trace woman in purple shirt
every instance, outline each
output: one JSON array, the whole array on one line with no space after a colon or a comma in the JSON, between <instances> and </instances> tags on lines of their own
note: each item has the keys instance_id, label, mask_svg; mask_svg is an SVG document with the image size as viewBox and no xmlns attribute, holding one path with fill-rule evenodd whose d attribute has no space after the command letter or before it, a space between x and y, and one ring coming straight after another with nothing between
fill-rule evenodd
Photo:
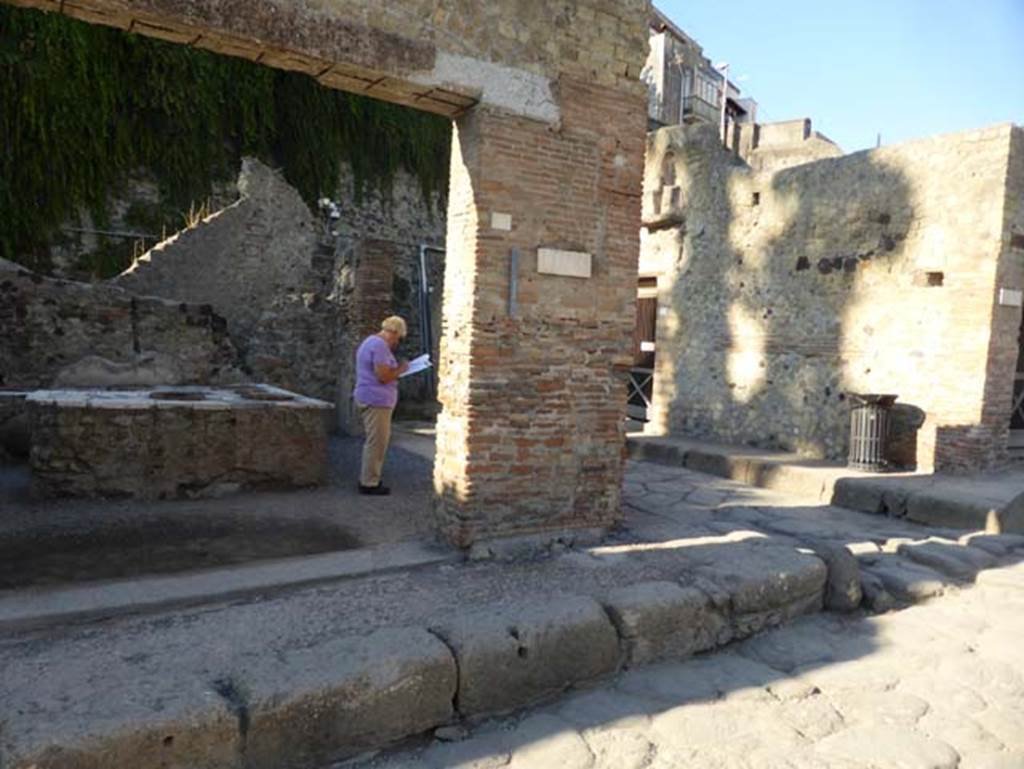
<instances>
[{"instance_id":1,"label":"woman in purple shirt","mask_svg":"<svg viewBox=\"0 0 1024 769\"><path fill-rule=\"evenodd\" d=\"M382 321L380 332L365 338L356 352L356 384L353 396L363 422L365 434L359 489L360 494L385 495L390 493L389 488L381 483L382 470L390 438L392 414L398 399L398 377L408 369L408 362L399 363L392 353L407 332L405 320L398 316L391 316Z\"/></svg>"}]
</instances>

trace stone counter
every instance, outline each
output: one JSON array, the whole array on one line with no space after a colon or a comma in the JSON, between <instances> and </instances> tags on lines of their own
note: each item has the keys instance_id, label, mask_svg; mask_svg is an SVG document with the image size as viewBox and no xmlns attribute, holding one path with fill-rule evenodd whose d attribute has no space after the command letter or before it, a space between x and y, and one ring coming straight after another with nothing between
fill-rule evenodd
<instances>
[{"instance_id":1,"label":"stone counter","mask_svg":"<svg viewBox=\"0 0 1024 769\"><path fill-rule=\"evenodd\" d=\"M322 484L326 479L327 434L331 404L265 385L250 384L220 388L185 386L130 390L39 390L27 396L32 443L31 458L34 491L43 496L127 496L152 499L219 495L244 488L290 488Z\"/></svg>"}]
</instances>

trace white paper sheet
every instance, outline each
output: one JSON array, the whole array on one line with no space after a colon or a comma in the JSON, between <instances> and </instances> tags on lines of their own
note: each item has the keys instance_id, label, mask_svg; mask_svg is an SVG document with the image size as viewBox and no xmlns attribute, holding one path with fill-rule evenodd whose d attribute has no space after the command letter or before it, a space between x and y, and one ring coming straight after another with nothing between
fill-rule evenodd
<instances>
[{"instance_id":1,"label":"white paper sheet","mask_svg":"<svg viewBox=\"0 0 1024 769\"><path fill-rule=\"evenodd\" d=\"M403 378L412 374L418 373L431 367L432 365L429 354L424 354L413 359L409 362L409 367L405 372L401 374L399 378Z\"/></svg>"}]
</instances>

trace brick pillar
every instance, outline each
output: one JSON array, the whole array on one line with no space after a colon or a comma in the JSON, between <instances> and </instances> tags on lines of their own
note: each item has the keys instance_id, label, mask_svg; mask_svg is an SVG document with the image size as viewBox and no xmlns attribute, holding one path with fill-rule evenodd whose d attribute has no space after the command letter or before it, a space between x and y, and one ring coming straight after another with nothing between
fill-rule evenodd
<instances>
[{"instance_id":1,"label":"brick pillar","mask_svg":"<svg viewBox=\"0 0 1024 769\"><path fill-rule=\"evenodd\" d=\"M439 400L444 408L438 421L435 478L439 530L458 546L497 537L609 526L619 518L626 388L619 371L629 365L634 324L641 183L646 115L643 94L620 92L564 79L559 82L561 124L556 127L480 107L457 122L453 143L449 204ZM538 273L538 248L550 248L591 254L590 278ZM515 312L509 312L510 252L519 249L518 286Z\"/></svg>"},{"instance_id":2,"label":"brick pillar","mask_svg":"<svg viewBox=\"0 0 1024 769\"><path fill-rule=\"evenodd\" d=\"M354 246L347 266L351 275L350 294L343 307L342 322L338 340L339 361L338 421L340 429L351 435L362 435L362 426L351 397L355 382L355 354L362 340L380 329L380 322L391 313L394 259L398 246L391 241L368 239L357 242Z\"/></svg>"}]
</instances>

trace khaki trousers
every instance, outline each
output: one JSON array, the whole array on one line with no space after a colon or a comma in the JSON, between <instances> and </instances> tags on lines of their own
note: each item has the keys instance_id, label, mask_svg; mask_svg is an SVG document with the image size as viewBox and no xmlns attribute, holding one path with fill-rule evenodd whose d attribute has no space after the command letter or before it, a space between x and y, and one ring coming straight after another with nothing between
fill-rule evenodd
<instances>
[{"instance_id":1,"label":"khaki trousers","mask_svg":"<svg viewBox=\"0 0 1024 769\"><path fill-rule=\"evenodd\" d=\"M363 423L365 435L360 478L360 484L364 486L376 486L380 484L384 462L390 439L393 408L372 406L356 402Z\"/></svg>"}]
</instances>

